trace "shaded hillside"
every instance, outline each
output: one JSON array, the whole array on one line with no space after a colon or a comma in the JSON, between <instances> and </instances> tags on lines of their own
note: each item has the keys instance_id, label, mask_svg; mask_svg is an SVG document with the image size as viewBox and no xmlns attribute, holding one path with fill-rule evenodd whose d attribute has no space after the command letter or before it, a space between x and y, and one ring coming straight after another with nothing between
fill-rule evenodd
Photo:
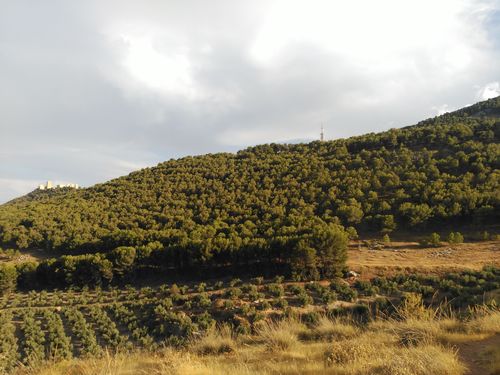
<instances>
[{"instance_id":1,"label":"shaded hillside","mask_svg":"<svg viewBox=\"0 0 500 375\"><path fill-rule=\"evenodd\" d=\"M28 248L33 247L64 252L107 252L119 246L135 246L148 255L153 251L163 251L173 266L211 262L225 264L243 259L279 258L303 238L314 234L315 228L341 230L335 223L362 231L390 232L402 228L431 228L435 224L489 223L498 222L499 207L500 157L500 97L455 112L424 121L416 126L332 141L290 145L272 144L251 147L235 154L223 153L171 160L91 188L78 190L38 191L0 206L0 241L4 247Z\"/></svg>"}]
</instances>

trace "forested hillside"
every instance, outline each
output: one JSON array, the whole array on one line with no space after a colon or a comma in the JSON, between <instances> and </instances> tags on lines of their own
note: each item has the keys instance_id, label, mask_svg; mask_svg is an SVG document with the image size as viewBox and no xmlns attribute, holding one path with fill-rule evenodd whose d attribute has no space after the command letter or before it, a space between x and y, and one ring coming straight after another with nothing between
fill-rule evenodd
<instances>
[{"instance_id":1,"label":"forested hillside","mask_svg":"<svg viewBox=\"0 0 500 375\"><path fill-rule=\"evenodd\" d=\"M81 190L64 189L49 191L38 191L0 206L0 242L3 247L46 249L54 254L108 253L120 246L133 247L134 260L155 257L155 261L174 268L208 265L243 264L256 261L286 263L293 258L294 267L301 270L313 265L326 270L328 262L341 262L345 255L339 253L320 256L333 242L340 247L354 231L388 233L398 229L431 228L437 224L498 223L500 202L500 97L409 127L344 139L306 144L269 144L249 148L235 154L223 153L171 160L111 181Z\"/></svg>"}]
</instances>

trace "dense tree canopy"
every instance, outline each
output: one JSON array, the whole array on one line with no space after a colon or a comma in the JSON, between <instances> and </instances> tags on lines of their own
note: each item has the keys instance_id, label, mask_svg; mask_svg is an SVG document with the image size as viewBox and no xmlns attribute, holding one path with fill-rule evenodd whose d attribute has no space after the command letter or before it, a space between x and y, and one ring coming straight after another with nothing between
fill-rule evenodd
<instances>
[{"instance_id":1,"label":"dense tree canopy","mask_svg":"<svg viewBox=\"0 0 500 375\"><path fill-rule=\"evenodd\" d=\"M94 264L92 259L79 259L97 279L109 279L109 269L117 274L125 273L133 262L157 262L176 269L206 264L220 265L249 263L254 261L285 262L295 267L305 267L311 272L323 272L322 267L336 256L341 261L341 253L330 256L328 250L344 240L343 226L352 226L358 231L375 231L387 233L399 228L422 228L436 223L471 222L480 223L497 221L499 213L500 183L500 97L452 113L427 120L415 126L345 139L305 144L270 144L248 148L235 154L223 153L171 160L111 181L81 190L64 189L35 192L0 206L0 244L17 248L42 248L57 254L108 253L109 264ZM311 235L318 232L324 233L313 241ZM299 263L291 259L302 253ZM80 275L72 274L76 281Z\"/></svg>"}]
</instances>

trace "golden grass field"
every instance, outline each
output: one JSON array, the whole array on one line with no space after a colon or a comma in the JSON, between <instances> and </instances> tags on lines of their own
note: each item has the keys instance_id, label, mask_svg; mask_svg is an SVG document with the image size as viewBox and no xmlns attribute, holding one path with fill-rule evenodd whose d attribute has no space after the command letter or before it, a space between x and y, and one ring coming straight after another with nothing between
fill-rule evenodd
<instances>
[{"instance_id":1,"label":"golden grass field","mask_svg":"<svg viewBox=\"0 0 500 375\"><path fill-rule=\"evenodd\" d=\"M190 344L182 349L166 348L153 353L136 352L130 353L105 354L99 358L81 359L46 365L39 370L19 369L17 374L60 375L123 375L142 374L146 375L173 374L329 374L434 375L489 375L498 374L500 370L500 310L496 308L477 308L468 320L460 320L447 314L424 307L417 295L399 309L399 319L378 319L362 326L348 319L322 317L314 327L308 327L293 318L275 322L263 321L254 335L236 336L228 326L220 326L201 337L192 338Z\"/></svg>"},{"instance_id":2,"label":"golden grass field","mask_svg":"<svg viewBox=\"0 0 500 375\"><path fill-rule=\"evenodd\" d=\"M466 269L478 270L488 264L500 265L500 241L491 241L448 245L444 243L442 247L432 248L422 248L415 242L392 242L386 245L384 249L372 250L356 241L351 243L348 252L348 267L360 273L362 278L370 278L374 276L386 276L402 272L413 273L440 273Z\"/></svg>"}]
</instances>

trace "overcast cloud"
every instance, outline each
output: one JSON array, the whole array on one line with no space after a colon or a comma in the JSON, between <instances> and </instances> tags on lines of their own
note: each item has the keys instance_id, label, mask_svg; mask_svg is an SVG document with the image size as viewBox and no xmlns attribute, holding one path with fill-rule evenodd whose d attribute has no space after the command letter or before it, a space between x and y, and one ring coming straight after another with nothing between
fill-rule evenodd
<instances>
[{"instance_id":1,"label":"overcast cloud","mask_svg":"<svg viewBox=\"0 0 500 375\"><path fill-rule=\"evenodd\" d=\"M172 158L209 152L234 151L253 144L318 139L321 122L325 127L326 137L330 139L399 127L500 94L500 1L420 0L343 1L171 1L65 1L0 0L0 203L28 192L47 179L59 182L74 182L87 186Z\"/></svg>"}]
</instances>

